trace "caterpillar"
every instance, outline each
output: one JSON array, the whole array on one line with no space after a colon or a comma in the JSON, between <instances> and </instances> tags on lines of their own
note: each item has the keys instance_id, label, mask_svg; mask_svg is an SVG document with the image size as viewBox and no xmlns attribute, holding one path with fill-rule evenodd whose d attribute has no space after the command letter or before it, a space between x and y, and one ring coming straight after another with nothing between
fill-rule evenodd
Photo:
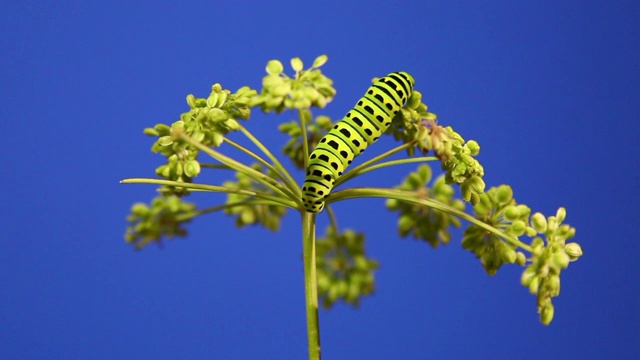
<instances>
[{"instance_id":1,"label":"caterpillar","mask_svg":"<svg viewBox=\"0 0 640 360\"><path fill-rule=\"evenodd\" d=\"M306 211L312 213L320 213L324 207L324 201L331 191L335 181L351 163L355 157L361 154L367 147L373 143L388 129L394 116L406 103L413 90L414 80L407 72L393 72L375 81L366 93L348 113L322 138L317 146L310 155L306 171L306 176L302 189L302 202Z\"/></svg>"}]
</instances>

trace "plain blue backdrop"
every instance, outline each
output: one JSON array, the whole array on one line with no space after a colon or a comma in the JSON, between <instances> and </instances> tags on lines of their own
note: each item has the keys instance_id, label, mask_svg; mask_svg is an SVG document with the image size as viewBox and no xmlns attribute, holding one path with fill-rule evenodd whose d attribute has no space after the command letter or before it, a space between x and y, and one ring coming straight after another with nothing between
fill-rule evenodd
<instances>
[{"instance_id":1,"label":"plain blue backdrop","mask_svg":"<svg viewBox=\"0 0 640 360\"><path fill-rule=\"evenodd\" d=\"M264 2L198 1L180 2L88 1L0 1L0 173L4 190L0 191L0 359L302 359L307 356L299 216L291 211L277 234L258 228L235 229L230 218L218 213L199 218L189 226L190 236L136 252L122 240L130 204L153 198L154 186L118 184L125 177L152 177L162 158L149 152L152 141L141 130L160 122L169 124L187 109L185 95L206 96L215 81L232 90L246 84L259 89L267 60L300 57L309 65L317 55L327 54L330 60L322 70L334 80L339 95L322 113L339 119L363 93L372 78L398 70L409 71L440 122L479 142L488 185L512 184L517 200L549 215L563 205L586 255L562 274L562 294L555 300L556 316L549 328L539 324L534 299L519 283L521 268L509 265L490 278L471 254L461 249L459 236L448 246L433 250L423 243L398 239L392 218L378 198L337 204L340 225L368 232L367 253L381 262L375 295L365 299L357 311L343 305L320 313L323 354L326 359L503 359L638 359L640 355L639 186L640 6L638 1L393 1ZM246 126L274 150L286 139L275 131L278 123L295 118L293 113L276 116L256 112ZM395 186L413 167L363 177L361 184ZM190 199L204 206L221 202L222 195L197 196ZM394 143L383 139L366 153L379 154Z\"/></svg>"}]
</instances>

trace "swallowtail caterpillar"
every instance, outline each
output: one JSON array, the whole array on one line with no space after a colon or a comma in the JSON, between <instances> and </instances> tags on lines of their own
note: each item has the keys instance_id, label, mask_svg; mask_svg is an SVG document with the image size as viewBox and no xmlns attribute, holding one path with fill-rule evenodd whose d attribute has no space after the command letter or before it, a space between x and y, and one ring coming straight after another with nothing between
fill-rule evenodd
<instances>
[{"instance_id":1,"label":"swallowtail caterpillar","mask_svg":"<svg viewBox=\"0 0 640 360\"><path fill-rule=\"evenodd\" d=\"M318 213L323 210L325 199L331 191L335 181L351 163L355 157L361 154L367 147L373 143L388 129L394 116L405 105L413 90L414 80L407 72L393 72L386 76L378 79L367 91L365 95L358 101L354 108L325 135L310 155L302 191L302 201L307 212Z\"/></svg>"}]
</instances>

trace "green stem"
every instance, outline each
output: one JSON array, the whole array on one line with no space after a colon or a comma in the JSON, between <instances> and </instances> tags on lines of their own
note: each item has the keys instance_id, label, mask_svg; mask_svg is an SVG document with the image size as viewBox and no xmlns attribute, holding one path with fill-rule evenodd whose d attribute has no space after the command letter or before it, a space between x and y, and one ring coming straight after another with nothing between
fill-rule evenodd
<instances>
[{"instance_id":1,"label":"green stem","mask_svg":"<svg viewBox=\"0 0 640 360\"><path fill-rule=\"evenodd\" d=\"M328 215L331 226L332 227L335 229L336 233L339 233L337 219L335 215L335 214L330 206L325 206L325 210L327 211L327 215Z\"/></svg>"},{"instance_id":2,"label":"green stem","mask_svg":"<svg viewBox=\"0 0 640 360\"><path fill-rule=\"evenodd\" d=\"M176 135L180 139L184 140L213 158L228 166L234 170L245 174L256 182L260 183L286 198L290 199L298 204L300 209L302 206L301 199L288 188L276 180L246 165L226 156L219 152L206 146L199 142L194 140L189 136L183 133L180 133Z\"/></svg>"},{"instance_id":3,"label":"green stem","mask_svg":"<svg viewBox=\"0 0 640 360\"><path fill-rule=\"evenodd\" d=\"M376 188L352 188L334 192L327 200L327 204L352 198L371 197L391 198L427 206L432 208L455 216L467 221L492 233L504 239L513 245L531 252L532 247L522 242L517 238L507 234L501 230L477 219L471 215L450 206L429 198L420 198L415 192L403 191L394 189Z\"/></svg>"},{"instance_id":4,"label":"green stem","mask_svg":"<svg viewBox=\"0 0 640 360\"><path fill-rule=\"evenodd\" d=\"M266 165L280 177L287 186L289 188L299 197L300 193L300 189L296 182L287 170L271 152L255 137L247 129L240 125L240 131L262 151L272 162L274 164L273 167Z\"/></svg>"},{"instance_id":5,"label":"green stem","mask_svg":"<svg viewBox=\"0 0 640 360\"><path fill-rule=\"evenodd\" d=\"M393 160L373 165L366 167L361 167L356 171L352 171L348 172L345 176L341 177L336 181L334 186L337 186L349 179L354 177L359 176L368 172L386 167L406 164L419 162L436 161L440 160L436 157L430 156L428 157L422 157L403 159Z\"/></svg>"},{"instance_id":6,"label":"green stem","mask_svg":"<svg viewBox=\"0 0 640 360\"><path fill-rule=\"evenodd\" d=\"M309 360L318 360L321 358L320 345L320 334L318 312L317 280L316 271L315 214L306 212L302 212L303 248L304 275L305 279L305 293L306 305L307 327L308 344Z\"/></svg>"},{"instance_id":7,"label":"green stem","mask_svg":"<svg viewBox=\"0 0 640 360\"><path fill-rule=\"evenodd\" d=\"M306 169L308 165L309 151L307 130L307 126L311 121L312 116L309 109L298 109L298 113L300 121L301 136L302 140L303 150L304 168Z\"/></svg>"},{"instance_id":8,"label":"green stem","mask_svg":"<svg viewBox=\"0 0 640 360\"><path fill-rule=\"evenodd\" d=\"M222 169L220 170L232 170L229 166L221 164L215 164L205 163L199 162L201 168Z\"/></svg>"},{"instance_id":9,"label":"green stem","mask_svg":"<svg viewBox=\"0 0 640 360\"><path fill-rule=\"evenodd\" d=\"M192 183L186 183L182 182L158 179L142 178L130 178L119 181L120 183L127 184L152 184L172 186L180 187L188 189L200 190L204 191L240 194L254 197L265 200L269 202L285 206L291 208L297 209L298 207L294 202L280 196L274 196L258 192L234 188L220 186Z\"/></svg>"},{"instance_id":10,"label":"green stem","mask_svg":"<svg viewBox=\"0 0 640 360\"><path fill-rule=\"evenodd\" d=\"M227 138L224 138L223 141L228 144L237 149L248 155L274 173L278 175L278 177L282 178L282 175L270 164L265 160L256 154L239 144Z\"/></svg>"},{"instance_id":11,"label":"green stem","mask_svg":"<svg viewBox=\"0 0 640 360\"><path fill-rule=\"evenodd\" d=\"M334 188L348 180L360 174L362 170L370 166L375 163L406 149L414 146L414 142L410 142L401 145L382 154L375 157L359 165L354 167L349 171L344 174L337 179L334 185Z\"/></svg>"},{"instance_id":12,"label":"green stem","mask_svg":"<svg viewBox=\"0 0 640 360\"><path fill-rule=\"evenodd\" d=\"M188 213L184 213L176 216L175 220L180 222L190 220L198 216L207 214L222 210L232 209L235 207L242 206L253 205L259 202L254 200L248 201L244 200L232 203L213 206L204 209L198 210Z\"/></svg>"}]
</instances>

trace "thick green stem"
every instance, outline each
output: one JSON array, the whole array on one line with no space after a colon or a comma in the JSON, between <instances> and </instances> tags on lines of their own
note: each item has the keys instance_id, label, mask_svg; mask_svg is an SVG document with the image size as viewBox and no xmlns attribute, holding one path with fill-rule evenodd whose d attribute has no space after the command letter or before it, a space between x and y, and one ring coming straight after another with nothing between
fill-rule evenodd
<instances>
[{"instance_id":1,"label":"thick green stem","mask_svg":"<svg viewBox=\"0 0 640 360\"><path fill-rule=\"evenodd\" d=\"M315 214L302 212L303 248L303 256L305 284L306 311L307 321L308 349L310 360L318 360L321 358L320 345L320 334L318 312L317 279L316 273L315 222Z\"/></svg>"}]
</instances>

